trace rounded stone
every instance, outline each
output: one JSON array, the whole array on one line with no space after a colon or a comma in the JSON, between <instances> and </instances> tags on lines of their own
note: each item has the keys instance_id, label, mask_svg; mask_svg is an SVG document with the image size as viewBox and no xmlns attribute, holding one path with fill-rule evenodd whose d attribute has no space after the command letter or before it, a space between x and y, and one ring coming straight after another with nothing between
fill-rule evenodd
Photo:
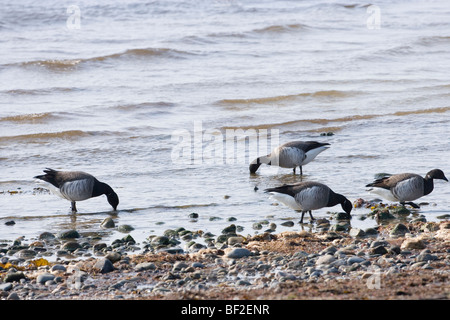
<instances>
[{"instance_id":1,"label":"rounded stone","mask_svg":"<svg viewBox=\"0 0 450 320\"><path fill-rule=\"evenodd\" d=\"M151 242L154 245L168 245L170 242L169 238L165 236L157 236L152 239Z\"/></svg>"},{"instance_id":2,"label":"rounded stone","mask_svg":"<svg viewBox=\"0 0 450 320\"><path fill-rule=\"evenodd\" d=\"M350 265L354 263L360 263L365 261L365 259L361 257L356 256L352 256L347 259L347 263Z\"/></svg>"},{"instance_id":3,"label":"rounded stone","mask_svg":"<svg viewBox=\"0 0 450 320\"><path fill-rule=\"evenodd\" d=\"M125 224L123 225L119 225L118 229L117 229L119 232L126 233L133 231L135 229L130 225Z\"/></svg>"},{"instance_id":4,"label":"rounded stone","mask_svg":"<svg viewBox=\"0 0 450 320\"><path fill-rule=\"evenodd\" d=\"M228 245L230 245L241 244L244 240L244 238L240 236L231 236L233 237L229 237L227 240Z\"/></svg>"},{"instance_id":5,"label":"rounded stone","mask_svg":"<svg viewBox=\"0 0 450 320\"><path fill-rule=\"evenodd\" d=\"M156 269L156 265L154 263L148 262L138 263L134 268L134 270L138 272L141 271L150 270L154 270Z\"/></svg>"},{"instance_id":6,"label":"rounded stone","mask_svg":"<svg viewBox=\"0 0 450 320\"><path fill-rule=\"evenodd\" d=\"M23 249L19 251L14 254L20 258L25 259L31 259L35 257L36 256L36 252L33 250L25 249Z\"/></svg>"},{"instance_id":7,"label":"rounded stone","mask_svg":"<svg viewBox=\"0 0 450 320\"><path fill-rule=\"evenodd\" d=\"M290 220L282 223L280 224L283 226L288 227L292 227L294 226L294 222Z\"/></svg>"},{"instance_id":8,"label":"rounded stone","mask_svg":"<svg viewBox=\"0 0 450 320\"><path fill-rule=\"evenodd\" d=\"M18 283L21 279L25 279L26 278L23 272L7 272L3 280L5 282L12 282L17 281Z\"/></svg>"},{"instance_id":9,"label":"rounded stone","mask_svg":"<svg viewBox=\"0 0 450 320\"><path fill-rule=\"evenodd\" d=\"M20 300L20 298L16 292L12 292L9 296L8 294L7 300Z\"/></svg>"},{"instance_id":10,"label":"rounded stone","mask_svg":"<svg viewBox=\"0 0 450 320\"><path fill-rule=\"evenodd\" d=\"M385 247L386 246L380 245L376 247L375 247L370 250L371 254L378 254L383 255L389 252L388 251Z\"/></svg>"},{"instance_id":11,"label":"rounded stone","mask_svg":"<svg viewBox=\"0 0 450 320\"><path fill-rule=\"evenodd\" d=\"M107 244L105 243L98 243L94 245L93 248L94 251L99 251L107 247Z\"/></svg>"},{"instance_id":12,"label":"rounded stone","mask_svg":"<svg viewBox=\"0 0 450 320\"><path fill-rule=\"evenodd\" d=\"M102 259L98 259L93 268L101 273L108 273L114 270L114 267L112 263L109 259L104 258Z\"/></svg>"},{"instance_id":13,"label":"rounded stone","mask_svg":"<svg viewBox=\"0 0 450 320\"><path fill-rule=\"evenodd\" d=\"M8 291L12 289L13 285L9 282L5 283L0 284L0 291Z\"/></svg>"},{"instance_id":14,"label":"rounded stone","mask_svg":"<svg viewBox=\"0 0 450 320\"><path fill-rule=\"evenodd\" d=\"M175 271L178 271L189 266L188 264L183 261L179 261L177 262L173 265L173 269L171 270Z\"/></svg>"},{"instance_id":15,"label":"rounded stone","mask_svg":"<svg viewBox=\"0 0 450 320\"><path fill-rule=\"evenodd\" d=\"M38 276L36 279L36 282L40 284L44 284L48 281L54 280L55 276L55 275L46 272L39 275Z\"/></svg>"},{"instance_id":16,"label":"rounded stone","mask_svg":"<svg viewBox=\"0 0 450 320\"><path fill-rule=\"evenodd\" d=\"M55 235L49 232L43 232L43 233L39 235L39 239L42 240L52 240L56 238Z\"/></svg>"},{"instance_id":17,"label":"rounded stone","mask_svg":"<svg viewBox=\"0 0 450 320\"><path fill-rule=\"evenodd\" d=\"M115 226L114 220L110 217L106 217L108 218L105 218L101 224L101 227L104 228L114 228Z\"/></svg>"},{"instance_id":18,"label":"rounded stone","mask_svg":"<svg viewBox=\"0 0 450 320\"><path fill-rule=\"evenodd\" d=\"M251 251L245 248L233 248L226 253L226 257L229 258L233 259L237 259L251 255Z\"/></svg>"},{"instance_id":19,"label":"rounded stone","mask_svg":"<svg viewBox=\"0 0 450 320\"><path fill-rule=\"evenodd\" d=\"M114 263L120 260L121 258L121 254L117 252L112 252L108 253L105 257L107 259L113 263Z\"/></svg>"},{"instance_id":20,"label":"rounded stone","mask_svg":"<svg viewBox=\"0 0 450 320\"><path fill-rule=\"evenodd\" d=\"M255 230L261 230L263 226L262 225L262 224L258 222L254 222L256 223L253 223L252 228Z\"/></svg>"},{"instance_id":21,"label":"rounded stone","mask_svg":"<svg viewBox=\"0 0 450 320\"><path fill-rule=\"evenodd\" d=\"M205 266L200 262L196 262L196 261L192 263L191 266L195 268L205 268Z\"/></svg>"},{"instance_id":22,"label":"rounded stone","mask_svg":"<svg viewBox=\"0 0 450 320\"><path fill-rule=\"evenodd\" d=\"M423 249L426 247L424 243L420 239L412 238L408 238L410 239L405 239L401 245L401 249Z\"/></svg>"},{"instance_id":23,"label":"rounded stone","mask_svg":"<svg viewBox=\"0 0 450 320\"><path fill-rule=\"evenodd\" d=\"M236 232L236 225L232 224L230 226L226 227L222 230L222 234L235 234Z\"/></svg>"},{"instance_id":24,"label":"rounded stone","mask_svg":"<svg viewBox=\"0 0 450 320\"><path fill-rule=\"evenodd\" d=\"M68 231L63 231L59 233L58 237L61 239L69 239L80 238L80 234L75 230L66 230Z\"/></svg>"},{"instance_id":25,"label":"rounded stone","mask_svg":"<svg viewBox=\"0 0 450 320\"><path fill-rule=\"evenodd\" d=\"M62 247L60 248L63 250L65 250L69 252L72 252L80 248L81 248L81 246L78 242L74 241L69 241L65 243L64 243Z\"/></svg>"},{"instance_id":26,"label":"rounded stone","mask_svg":"<svg viewBox=\"0 0 450 320\"><path fill-rule=\"evenodd\" d=\"M67 270L67 269L64 265L58 264L56 264L52 266L51 271L54 272L52 271L57 271L66 272Z\"/></svg>"},{"instance_id":27,"label":"rounded stone","mask_svg":"<svg viewBox=\"0 0 450 320\"><path fill-rule=\"evenodd\" d=\"M425 252L420 254L416 257L416 261L420 262L423 261L437 260L438 259L437 256Z\"/></svg>"},{"instance_id":28,"label":"rounded stone","mask_svg":"<svg viewBox=\"0 0 450 320\"><path fill-rule=\"evenodd\" d=\"M352 237L363 237L365 236L365 232L361 229L357 228L351 228L349 232L349 235Z\"/></svg>"},{"instance_id":29,"label":"rounded stone","mask_svg":"<svg viewBox=\"0 0 450 320\"><path fill-rule=\"evenodd\" d=\"M394 228L390 231L391 236L404 236L405 234L410 232L409 229L403 224L399 223L394 226Z\"/></svg>"},{"instance_id":30,"label":"rounded stone","mask_svg":"<svg viewBox=\"0 0 450 320\"><path fill-rule=\"evenodd\" d=\"M329 254L325 254L325 255L319 257L316 261L316 265L327 264L329 264L336 260L336 259L333 255Z\"/></svg>"}]
</instances>

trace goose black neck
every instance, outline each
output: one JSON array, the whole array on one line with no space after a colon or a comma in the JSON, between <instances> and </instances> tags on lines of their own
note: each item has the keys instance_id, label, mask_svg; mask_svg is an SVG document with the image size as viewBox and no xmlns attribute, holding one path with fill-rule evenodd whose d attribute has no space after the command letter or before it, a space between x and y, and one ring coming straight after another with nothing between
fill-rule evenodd
<instances>
[{"instance_id":1,"label":"goose black neck","mask_svg":"<svg viewBox=\"0 0 450 320\"><path fill-rule=\"evenodd\" d=\"M108 184L98 181L99 180L95 180L93 188L92 197L96 197L104 194L107 195L114 191L112 189Z\"/></svg>"},{"instance_id":2,"label":"goose black neck","mask_svg":"<svg viewBox=\"0 0 450 320\"><path fill-rule=\"evenodd\" d=\"M424 195L427 195L433 191L434 187L433 178L426 177L425 179L424 177Z\"/></svg>"},{"instance_id":3,"label":"goose black neck","mask_svg":"<svg viewBox=\"0 0 450 320\"><path fill-rule=\"evenodd\" d=\"M346 200L346 199L343 195L335 193L336 192L331 191L331 193L329 198L328 205L327 206L331 207L336 205L339 204L343 204Z\"/></svg>"}]
</instances>

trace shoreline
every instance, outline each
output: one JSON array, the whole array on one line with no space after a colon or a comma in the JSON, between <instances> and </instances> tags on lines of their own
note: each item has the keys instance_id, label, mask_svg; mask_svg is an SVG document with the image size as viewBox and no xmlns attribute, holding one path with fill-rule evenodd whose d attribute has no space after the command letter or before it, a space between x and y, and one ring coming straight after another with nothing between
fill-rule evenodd
<instances>
[{"instance_id":1,"label":"shoreline","mask_svg":"<svg viewBox=\"0 0 450 320\"><path fill-rule=\"evenodd\" d=\"M97 251L91 257L53 262L34 256L27 259L24 255L41 250L37 245L44 245L51 240L43 240L20 250L21 259L9 259L4 255L0 261L0 299L5 300L311 300L318 299L371 300L450 299L450 221L428 222L416 222L379 225L376 236L354 232L324 231L312 233L307 231L287 231L276 234L264 233L246 238L235 234L235 230L229 231L226 243L184 252L158 246L144 253L134 253L132 240L108 251ZM63 246L77 248L76 241L65 241ZM159 241L166 241L164 237L159 237ZM98 247L108 248L105 244ZM15 265L19 260L23 263Z\"/></svg>"}]
</instances>

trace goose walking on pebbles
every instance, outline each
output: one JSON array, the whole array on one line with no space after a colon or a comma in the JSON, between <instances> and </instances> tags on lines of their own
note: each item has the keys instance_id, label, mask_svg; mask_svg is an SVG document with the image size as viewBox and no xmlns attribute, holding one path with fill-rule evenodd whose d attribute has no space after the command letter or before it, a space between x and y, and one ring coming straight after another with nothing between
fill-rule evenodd
<instances>
[{"instance_id":1,"label":"goose walking on pebbles","mask_svg":"<svg viewBox=\"0 0 450 320\"><path fill-rule=\"evenodd\" d=\"M424 178L417 174L411 173L401 173L378 179L371 183L366 185L366 187L372 187L367 191L379 195L389 201L398 201L403 205L408 204L415 208L419 208L419 206L411 201L413 201L432 192L434 188L433 180L436 179L448 180L441 169L434 169L429 171Z\"/></svg>"},{"instance_id":2,"label":"goose walking on pebbles","mask_svg":"<svg viewBox=\"0 0 450 320\"><path fill-rule=\"evenodd\" d=\"M269 165L285 168L292 168L295 175L296 167L300 166L300 174L303 175L302 167L310 162L320 153L328 148L330 144L328 143L322 143L314 141L292 141L276 147L270 154L259 157L250 163L249 169L251 173L255 173L262 163Z\"/></svg>"},{"instance_id":3,"label":"goose walking on pebbles","mask_svg":"<svg viewBox=\"0 0 450 320\"><path fill-rule=\"evenodd\" d=\"M352 209L352 203L343 195L336 193L323 183L311 182L302 182L290 185L285 185L278 187L265 189L265 192L271 193L271 197L277 200L291 208L302 213L300 223L303 223L303 218L305 213L308 211L312 221L314 219L312 215L312 210L316 210L325 207L331 207L341 203L342 208L349 216Z\"/></svg>"},{"instance_id":4,"label":"goose walking on pebbles","mask_svg":"<svg viewBox=\"0 0 450 320\"><path fill-rule=\"evenodd\" d=\"M79 171L59 171L47 168L44 175L35 176L34 178L42 180L48 183L52 186L50 189L59 196L70 201L71 201L71 208L73 213L77 212L76 205L76 201L80 201L85 200L105 194L109 203L115 211L119 203L119 199L118 196L108 184L98 181L95 177L87 173Z\"/></svg>"}]
</instances>

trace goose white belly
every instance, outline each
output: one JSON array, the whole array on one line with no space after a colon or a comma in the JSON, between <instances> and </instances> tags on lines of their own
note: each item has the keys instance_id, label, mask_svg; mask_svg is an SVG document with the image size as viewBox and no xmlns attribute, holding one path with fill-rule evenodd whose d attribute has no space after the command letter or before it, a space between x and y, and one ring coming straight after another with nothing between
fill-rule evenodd
<instances>
[{"instance_id":1,"label":"goose white belly","mask_svg":"<svg viewBox=\"0 0 450 320\"><path fill-rule=\"evenodd\" d=\"M62 198L67 200L67 199L60 191L60 189L52 185L51 183L45 182L41 180L36 180L36 183L43 186L44 187L50 190L50 192Z\"/></svg>"},{"instance_id":2,"label":"goose white belly","mask_svg":"<svg viewBox=\"0 0 450 320\"><path fill-rule=\"evenodd\" d=\"M322 146L308 151L307 153L306 151L306 156L301 165L305 165L312 161L316 156L325 150L329 148L328 146Z\"/></svg>"},{"instance_id":3,"label":"goose white belly","mask_svg":"<svg viewBox=\"0 0 450 320\"><path fill-rule=\"evenodd\" d=\"M368 193L380 196L385 199L389 201L393 201L395 202L400 200L396 198L389 189L387 189L374 187L370 189L368 189Z\"/></svg>"},{"instance_id":4,"label":"goose white belly","mask_svg":"<svg viewBox=\"0 0 450 320\"><path fill-rule=\"evenodd\" d=\"M301 206L297 203L293 197L289 195L275 192L271 192L271 196L270 198L278 201L282 203L292 209L295 210L299 211L303 210Z\"/></svg>"}]
</instances>

